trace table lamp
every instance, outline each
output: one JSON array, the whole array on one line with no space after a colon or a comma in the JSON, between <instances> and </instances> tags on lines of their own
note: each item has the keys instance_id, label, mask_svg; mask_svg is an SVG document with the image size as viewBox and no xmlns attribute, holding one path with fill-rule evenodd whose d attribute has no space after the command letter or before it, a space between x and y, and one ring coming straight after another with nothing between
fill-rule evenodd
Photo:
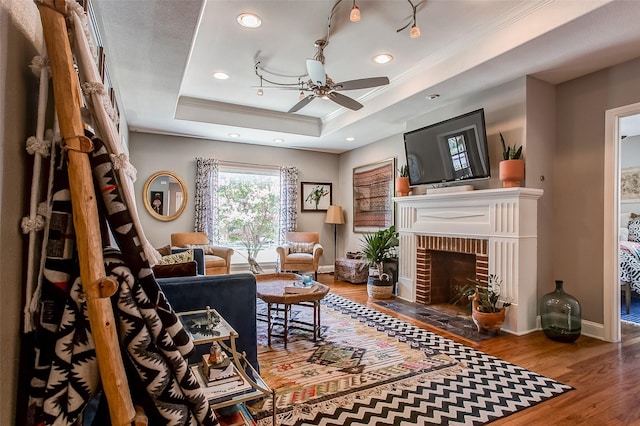
<instances>
[{"instance_id":1,"label":"table lamp","mask_svg":"<svg viewBox=\"0 0 640 426\"><path fill-rule=\"evenodd\" d=\"M334 224L334 258L337 258L337 224L345 224L344 219L342 207L337 205L330 205L328 208L325 223Z\"/></svg>"}]
</instances>

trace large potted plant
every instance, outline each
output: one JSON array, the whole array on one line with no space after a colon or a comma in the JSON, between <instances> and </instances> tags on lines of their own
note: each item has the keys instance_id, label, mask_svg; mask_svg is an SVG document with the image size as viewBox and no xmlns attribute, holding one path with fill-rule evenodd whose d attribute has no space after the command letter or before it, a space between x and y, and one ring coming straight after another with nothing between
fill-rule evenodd
<instances>
[{"instance_id":1,"label":"large potted plant","mask_svg":"<svg viewBox=\"0 0 640 426\"><path fill-rule=\"evenodd\" d=\"M472 318L479 332L494 331L498 333L504 323L506 308L512 304L500 299L502 281L496 274L490 274L487 283L476 281L475 290L469 297L472 302Z\"/></svg>"},{"instance_id":2,"label":"large potted plant","mask_svg":"<svg viewBox=\"0 0 640 426\"><path fill-rule=\"evenodd\" d=\"M521 182L525 177L525 172L524 161L521 157L522 153L522 146L517 147L517 145L510 146L506 144L503 136L501 132L499 132L500 137L503 150L503 161L500 162L499 167L499 177L503 184L503 187L519 187Z\"/></svg>"},{"instance_id":3,"label":"large potted plant","mask_svg":"<svg viewBox=\"0 0 640 426\"><path fill-rule=\"evenodd\" d=\"M405 164L398 169L398 177L396 177L395 183L397 196L401 197L408 195L410 191L409 174L409 170L408 165Z\"/></svg>"},{"instance_id":4,"label":"large potted plant","mask_svg":"<svg viewBox=\"0 0 640 426\"><path fill-rule=\"evenodd\" d=\"M381 299L392 297L393 283L390 275L384 272L384 263L394 260L396 256L396 248L399 244L398 234L395 230L394 225L388 228L380 230L372 234L364 235L362 241L362 249L364 262L363 267L369 267L369 275L367 283L367 289L369 297Z\"/></svg>"}]
</instances>

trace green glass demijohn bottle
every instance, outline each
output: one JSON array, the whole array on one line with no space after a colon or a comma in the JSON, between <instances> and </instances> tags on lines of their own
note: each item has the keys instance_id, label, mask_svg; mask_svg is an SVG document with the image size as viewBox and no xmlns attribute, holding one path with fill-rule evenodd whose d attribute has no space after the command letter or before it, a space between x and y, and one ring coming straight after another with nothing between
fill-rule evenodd
<instances>
[{"instance_id":1,"label":"green glass demijohn bottle","mask_svg":"<svg viewBox=\"0 0 640 426\"><path fill-rule=\"evenodd\" d=\"M581 335L581 308L578 300L574 297L564 292L563 287L563 281L557 279L555 282L556 287L554 291L544 295L541 300L540 311L542 328L545 335L550 339L562 342L573 342Z\"/></svg>"}]
</instances>

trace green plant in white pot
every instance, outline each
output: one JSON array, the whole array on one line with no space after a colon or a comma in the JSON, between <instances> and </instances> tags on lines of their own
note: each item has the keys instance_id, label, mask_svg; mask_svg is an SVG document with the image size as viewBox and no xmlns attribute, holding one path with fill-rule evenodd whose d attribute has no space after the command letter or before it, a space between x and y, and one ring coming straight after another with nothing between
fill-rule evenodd
<instances>
[{"instance_id":1,"label":"green plant in white pot","mask_svg":"<svg viewBox=\"0 0 640 426\"><path fill-rule=\"evenodd\" d=\"M364 266L369 266L369 276L367 285L368 295L373 298L381 299L390 297L393 289L393 283L389 274L384 272L384 263L395 259L396 255L396 249L399 244L398 234L395 230L395 226L388 227L390 228L380 230L372 234L364 235L361 241L362 245L363 258L365 262Z\"/></svg>"}]
</instances>

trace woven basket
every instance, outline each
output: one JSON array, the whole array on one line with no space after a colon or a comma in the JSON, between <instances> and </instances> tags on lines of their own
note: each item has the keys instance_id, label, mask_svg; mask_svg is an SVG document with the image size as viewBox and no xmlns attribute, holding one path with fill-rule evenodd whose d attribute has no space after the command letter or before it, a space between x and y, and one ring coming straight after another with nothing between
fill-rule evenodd
<instances>
[{"instance_id":1,"label":"woven basket","mask_svg":"<svg viewBox=\"0 0 640 426\"><path fill-rule=\"evenodd\" d=\"M393 286L391 285L379 285L367 284L367 290L369 298L382 299L387 299L392 296Z\"/></svg>"}]
</instances>

